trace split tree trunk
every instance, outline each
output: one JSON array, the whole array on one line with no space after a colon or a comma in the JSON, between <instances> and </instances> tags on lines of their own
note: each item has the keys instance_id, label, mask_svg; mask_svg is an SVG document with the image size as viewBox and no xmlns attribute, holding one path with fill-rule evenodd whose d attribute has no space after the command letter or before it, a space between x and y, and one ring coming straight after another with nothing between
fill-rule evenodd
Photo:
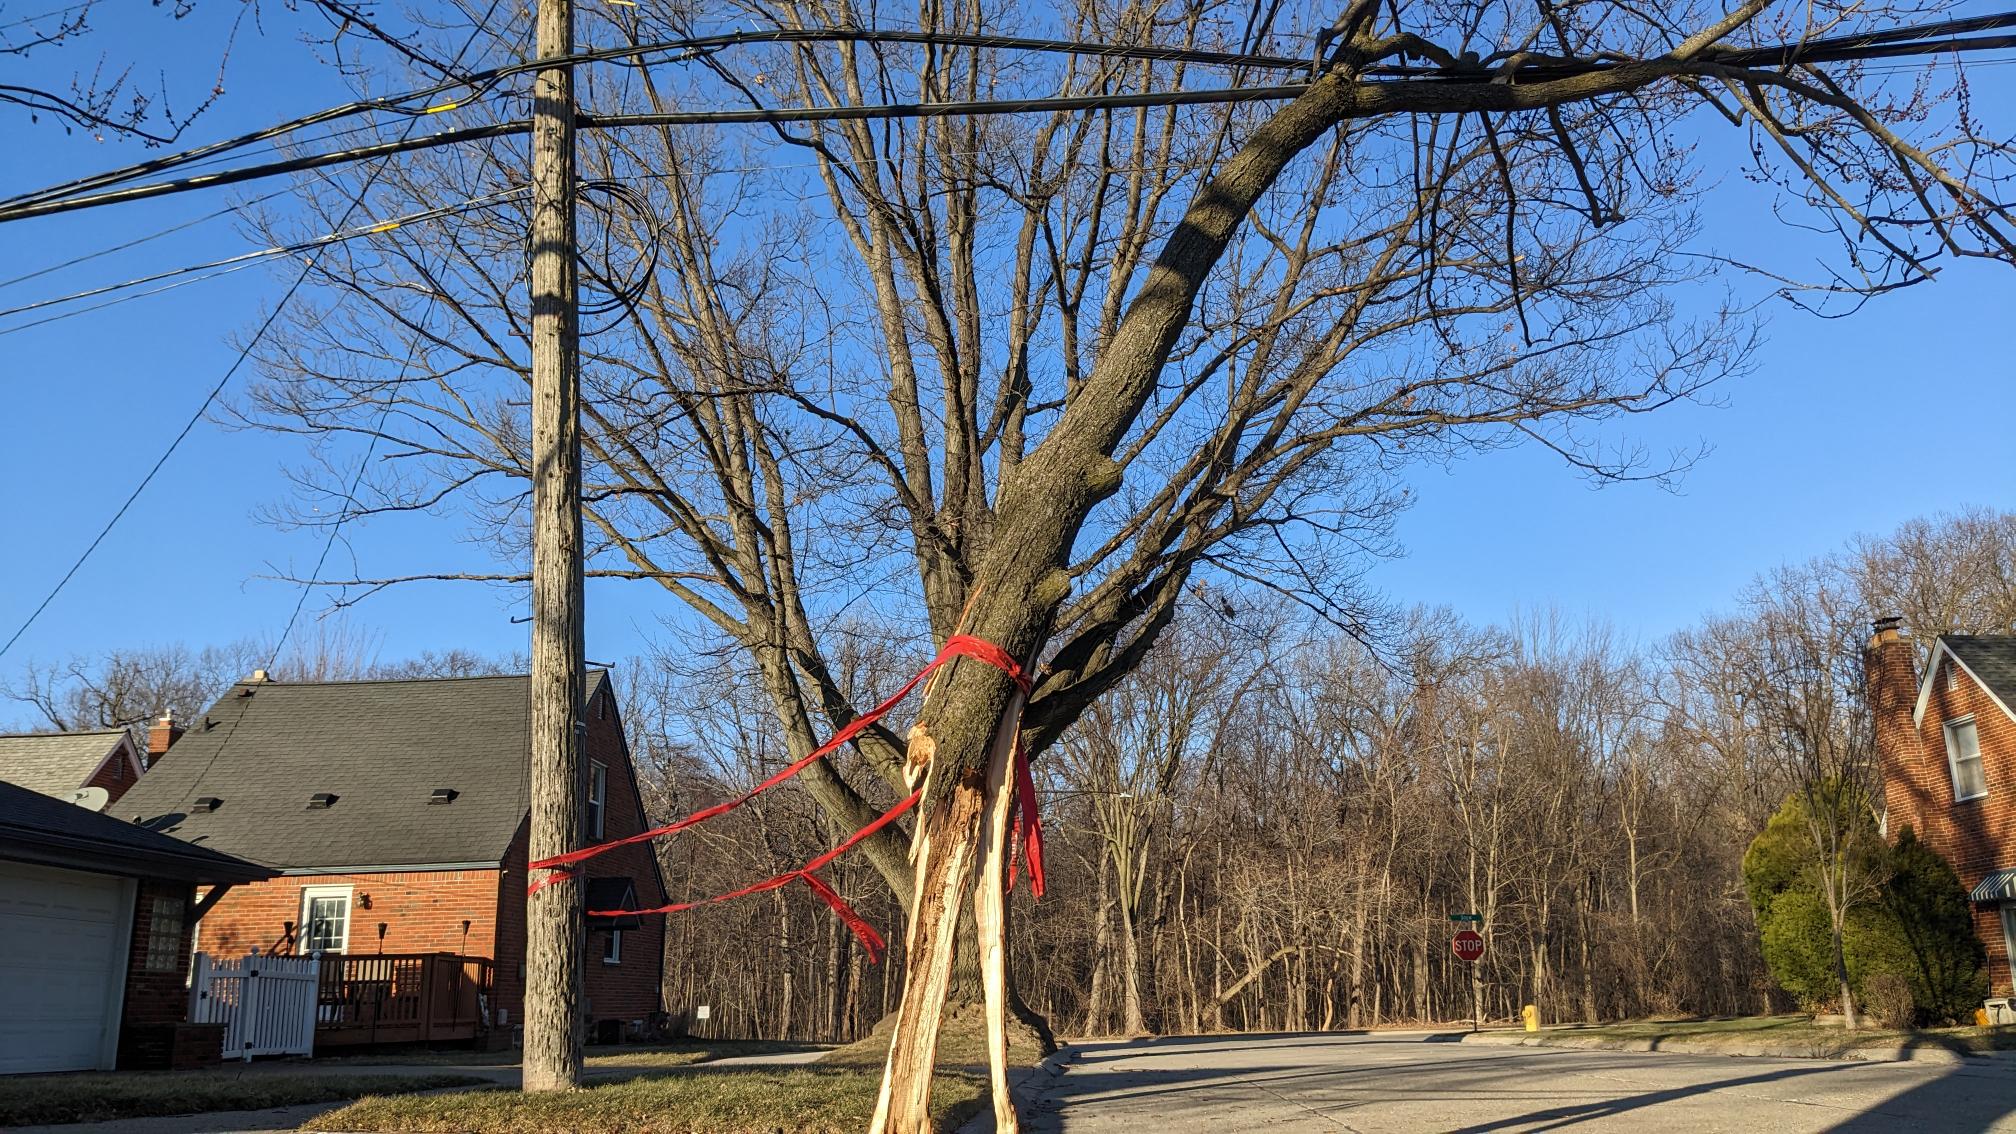
<instances>
[{"instance_id":1,"label":"split tree trunk","mask_svg":"<svg viewBox=\"0 0 2016 1134\"><path fill-rule=\"evenodd\" d=\"M1072 545L1090 510L1120 489L1125 469L1112 458L1153 392L1205 280L1254 206L1290 161L1340 122L1369 109L1351 74L1332 70L1259 127L1192 200L1079 390L1043 441L1002 481L988 547L974 574L967 631L1017 658L1036 658L1071 587L1066 567ZM906 941L908 966L873 1132L924 1134L930 1130L928 1103L940 1015L953 972L957 925L979 853L987 758L1010 713L1012 684L1003 674L978 663L962 662L927 696L915 730L911 756L930 760L925 801L912 843L917 885Z\"/></svg>"}]
</instances>

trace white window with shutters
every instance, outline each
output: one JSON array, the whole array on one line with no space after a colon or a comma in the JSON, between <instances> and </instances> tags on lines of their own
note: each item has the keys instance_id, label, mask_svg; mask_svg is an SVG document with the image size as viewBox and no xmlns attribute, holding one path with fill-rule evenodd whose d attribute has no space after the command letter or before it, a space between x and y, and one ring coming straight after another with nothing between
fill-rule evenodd
<instances>
[{"instance_id":1,"label":"white window with shutters","mask_svg":"<svg viewBox=\"0 0 2016 1134\"><path fill-rule=\"evenodd\" d=\"M1975 720L1970 716L1946 723L1945 737L1955 801L1960 802L1982 798L1988 794Z\"/></svg>"}]
</instances>

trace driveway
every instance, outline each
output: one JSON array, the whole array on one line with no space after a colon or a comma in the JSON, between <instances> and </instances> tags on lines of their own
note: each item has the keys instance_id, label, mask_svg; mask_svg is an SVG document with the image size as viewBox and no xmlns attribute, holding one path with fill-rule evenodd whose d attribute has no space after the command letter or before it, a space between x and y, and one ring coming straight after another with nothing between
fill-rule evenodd
<instances>
[{"instance_id":1,"label":"driveway","mask_svg":"<svg viewBox=\"0 0 2016 1134\"><path fill-rule=\"evenodd\" d=\"M1180 1038L1078 1045L1063 1075L1033 1082L1034 1098L1024 1094L1025 1129L1043 1134L1195 1134L1255 1130L1274 1132L1460 1132L1557 1130L1841 1132L2016 1132L2016 1063L2000 1057L1957 1066L1920 1063L1869 1063L1464 1045L1456 1033L1331 1034Z\"/></svg>"}]
</instances>

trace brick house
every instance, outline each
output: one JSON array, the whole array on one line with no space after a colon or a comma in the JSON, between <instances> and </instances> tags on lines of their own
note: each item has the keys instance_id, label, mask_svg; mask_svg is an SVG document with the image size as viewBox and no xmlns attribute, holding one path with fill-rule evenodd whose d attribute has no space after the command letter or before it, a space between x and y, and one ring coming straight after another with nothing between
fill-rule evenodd
<instances>
[{"instance_id":1,"label":"brick house","mask_svg":"<svg viewBox=\"0 0 2016 1134\"><path fill-rule=\"evenodd\" d=\"M260 952L370 954L447 953L494 960L494 985L484 1007L491 1027L509 1032L522 1021L528 828L529 680L521 676L306 683L272 682L260 674L230 690L179 738L117 810L152 828L273 867L278 877L231 891L201 922L197 947L216 956ZM583 926L586 941L585 1009L592 1021L641 1022L661 1008L663 920L653 918ZM584 714L585 838L595 842L641 831L646 821L611 681L600 671L590 674ZM632 908L666 901L654 851L647 842L605 854L585 869L588 908Z\"/></svg>"},{"instance_id":2,"label":"brick house","mask_svg":"<svg viewBox=\"0 0 2016 1134\"><path fill-rule=\"evenodd\" d=\"M1900 635L1895 617L1877 621L1865 660L1883 787L1884 824L1890 833L1911 825L1922 840L1952 865L1973 900L1976 929L1988 950L1992 996L2013 996L2011 957L2016 950L2016 710L2016 637L1944 635L1931 642L1922 674L1917 671L1914 643Z\"/></svg>"},{"instance_id":3,"label":"brick house","mask_svg":"<svg viewBox=\"0 0 2016 1134\"><path fill-rule=\"evenodd\" d=\"M194 894L199 885L224 894L230 886L271 878L271 869L172 838L16 785L0 783L0 1006L0 1074L95 1069L162 1067L219 1061L223 1025L186 1025L187 978L194 927L205 910Z\"/></svg>"},{"instance_id":4,"label":"brick house","mask_svg":"<svg viewBox=\"0 0 2016 1134\"><path fill-rule=\"evenodd\" d=\"M0 780L68 802L88 788L104 788L110 802L115 802L138 781L146 767L132 736L124 728L94 731L0 735Z\"/></svg>"}]
</instances>

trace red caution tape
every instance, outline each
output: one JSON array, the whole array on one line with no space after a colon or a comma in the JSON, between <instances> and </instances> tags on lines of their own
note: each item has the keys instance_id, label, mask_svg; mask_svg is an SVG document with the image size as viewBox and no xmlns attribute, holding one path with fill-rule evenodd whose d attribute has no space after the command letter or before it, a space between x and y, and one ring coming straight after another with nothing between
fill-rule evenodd
<instances>
[{"instance_id":1,"label":"red caution tape","mask_svg":"<svg viewBox=\"0 0 2016 1134\"><path fill-rule=\"evenodd\" d=\"M529 863L529 869L550 872L527 886L528 895L557 882L574 880L579 873L569 867L618 848L663 837L739 808L757 795L793 777L817 759L839 748L891 711L932 672L959 657L971 657L1004 672L1026 696L1032 684L1018 663L994 643L966 635L953 635L939 654L889 698L845 726L824 744L766 779L742 796L705 808L677 821L631 835ZM586 916L601 918L675 913L774 890L801 879L843 920L875 961L887 946L877 931L815 873L917 804L922 794L920 789L836 846L802 867L733 892L703 899L640 910L590 910ZM1034 896L1040 898L1044 892L1040 822L1028 759L1018 737L1015 750L1016 772L1015 827L1023 858L1027 861ZM1015 878L1011 859L1010 886Z\"/></svg>"},{"instance_id":2,"label":"red caution tape","mask_svg":"<svg viewBox=\"0 0 2016 1134\"><path fill-rule=\"evenodd\" d=\"M849 837L839 845L800 867L735 891L707 898L635 910L589 910L585 915L594 918L632 917L676 913L778 889L796 880L802 880L834 910L862 942L872 961L878 961L886 945L871 925L822 880L814 874L868 837L894 821L917 804L923 793L915 792Z\"/></svg>"},{"instance_id":3,"label":"red caution tape","mask_svg":"<svg viewBox=\"0 0 2016 1134\"><path fill-rule=\"evenodd\" d=\"M1019 854L1011 852L1008 885L1011 892L1015 883L1018 859L1026 862L1030 878L1032 896L1039 900L1045 895L1046 887L1042 855L1042 831L1030 762L1018 736L1015 753L1016 793L1010 820Z\"/></svg>"}]
</instances>

